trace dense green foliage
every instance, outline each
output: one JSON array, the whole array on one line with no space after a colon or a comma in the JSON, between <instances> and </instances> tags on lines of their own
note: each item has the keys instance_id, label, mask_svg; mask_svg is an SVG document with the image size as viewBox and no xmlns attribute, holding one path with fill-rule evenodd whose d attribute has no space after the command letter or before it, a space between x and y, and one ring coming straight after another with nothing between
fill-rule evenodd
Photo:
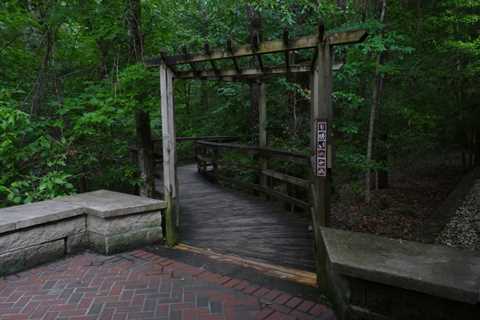
<instances>
[{"instance_id":1,"label":"dense green foliage","mask_svg":"<svg viewBox=\"0 0 480 320\"><path fill-rule=\"evenodd\" d=\"M479 135L480 117L478 80L480 76L480 0L388 1L385 24L379 22L378 1L347 1L346 9L339 7L337 1L283 0L246 1L222 0L143 0L142 4L141 28L144 38L144 57L156 56L162 49L174 54L186 45L192 51L200 51L206 41L213 47L225 47L229 36L239 43L247 42L249 21L244 7L252 5L262 17L262 35L264 39L281 38L284 27L293 36L315 33L319 20L324 20L328 31L364 27L371 35L365 43L337 50L336 57L347 62L335 76L334 91L336 139L338 143L337 162L344 173L358 175L370 167L388 167L402 155L455 146L471 148L472 135ZM4 0L0 5L0 206L34 201L68 193L103 187L132 191L139 183L138 175L129 155L129 146L135 143L134 111L141 108L150 112L154 134L160 136L158 73L134 62L130 53L125 0L68 1L50 0ZM248 84L239 83L178 81L175 88L177 136L240 135L252 143L256 128L252 126ZM273 79L268 82L269 144L282 149L306 151L309 144L309 96L308 79L296 78L289 82L285 79ZM376 128L375 151L388 154L388 158L367 163L365 153L374 78L377 71L386 78ZM376 58L382 52L385 56L384 63L378 67ZM270 57L265 60L271 64L280 63L279 58Z\"/></svg>"}]
</instances>

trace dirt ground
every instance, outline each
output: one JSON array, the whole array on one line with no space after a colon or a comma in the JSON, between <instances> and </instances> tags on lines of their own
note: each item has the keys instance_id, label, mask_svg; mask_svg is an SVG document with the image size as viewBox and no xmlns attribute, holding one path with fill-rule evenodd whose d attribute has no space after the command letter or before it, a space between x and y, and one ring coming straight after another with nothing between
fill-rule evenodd
<instances>
[{"instance_id":1,"label":"dirt ground","mask_svg":"<svg viewBox=\"0 0 480 320\"><path fill-rule=\"evenodd\" d=\"M421 161L403 163L395 166L390 172L390 188L373 191L371 206L367 205L364 200L363 181L355 183L346 183L337 189L337 193L332 202L332 212L331 223L332 227L346 230L370 233L395 238L424 242L423 233L424 224L436 214L439 207L463 176L463 171L459 155L454 153L447 155L423 157Z\"/></svg>"}]
</instances>

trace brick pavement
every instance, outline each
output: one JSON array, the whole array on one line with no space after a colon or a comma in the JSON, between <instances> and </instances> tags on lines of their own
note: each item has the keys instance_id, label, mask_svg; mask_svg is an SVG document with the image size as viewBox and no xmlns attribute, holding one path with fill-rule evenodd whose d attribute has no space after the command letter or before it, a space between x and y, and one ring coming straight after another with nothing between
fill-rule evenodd
<instances>
[{"instance_id":1,"label":"brick pavement","mask_svg":"<svg viewBox=\"0 0 480 320\"><path fill-rule=\"evenodd\" d=\"M0 281L0 320L17 320L30 319L53 320L177 320L218 320L222 319L237 320L257 319L262 320L286 320L290 319L309 320L317 319L328 320L336 319L333 312L325 306L276 290L272 290L245 281L224 276L140 250L107 257L88 252L8 277Z\"/></svg>"}]
</instances>

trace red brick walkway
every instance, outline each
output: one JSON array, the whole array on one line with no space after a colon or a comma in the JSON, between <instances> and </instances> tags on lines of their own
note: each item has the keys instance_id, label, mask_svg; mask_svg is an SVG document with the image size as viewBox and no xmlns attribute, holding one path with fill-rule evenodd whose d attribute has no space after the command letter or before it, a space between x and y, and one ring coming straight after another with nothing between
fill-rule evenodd
<instances>
[{"instance_id":1,"label":"red brick walkway","mask_svg":"<svg viewBox=\"0 0 480 320\"><path fill-rule=\"evenodd\" d=\"M90 253L86 253L51 264L14 275L0 281L0 320L40 319L45 320L102 320L165 319L178 320L197 319L237 319L241 320L256 319L276 320L281 319L317 319L330 320L335 319L333 312L324 306L275 290L271 290L243 281L226 277L139 250L130 253L107 257Z\"/></svg>"}]
</instances>

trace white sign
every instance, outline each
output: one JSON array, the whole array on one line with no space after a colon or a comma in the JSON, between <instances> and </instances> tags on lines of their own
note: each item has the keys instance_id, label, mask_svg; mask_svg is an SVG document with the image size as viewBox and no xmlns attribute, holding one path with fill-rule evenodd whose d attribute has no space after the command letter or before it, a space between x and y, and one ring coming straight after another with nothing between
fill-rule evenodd
<instances>
[{"instance_id":1,"label":"white sign","mask_svg":"<svg viewBox=\"0 0 480 320\"><path fill-rule=\"evenodd\" d=\"M316 146L315 155L315 172L316 176L323 177L327 177L327 165L328 167L327 152L328 148L327 146L328 140L327 142L328 134L328 122L324 120L316 120L315 124L316 130L316 138L315 142Z\"/></svg>"}]
</instances>

